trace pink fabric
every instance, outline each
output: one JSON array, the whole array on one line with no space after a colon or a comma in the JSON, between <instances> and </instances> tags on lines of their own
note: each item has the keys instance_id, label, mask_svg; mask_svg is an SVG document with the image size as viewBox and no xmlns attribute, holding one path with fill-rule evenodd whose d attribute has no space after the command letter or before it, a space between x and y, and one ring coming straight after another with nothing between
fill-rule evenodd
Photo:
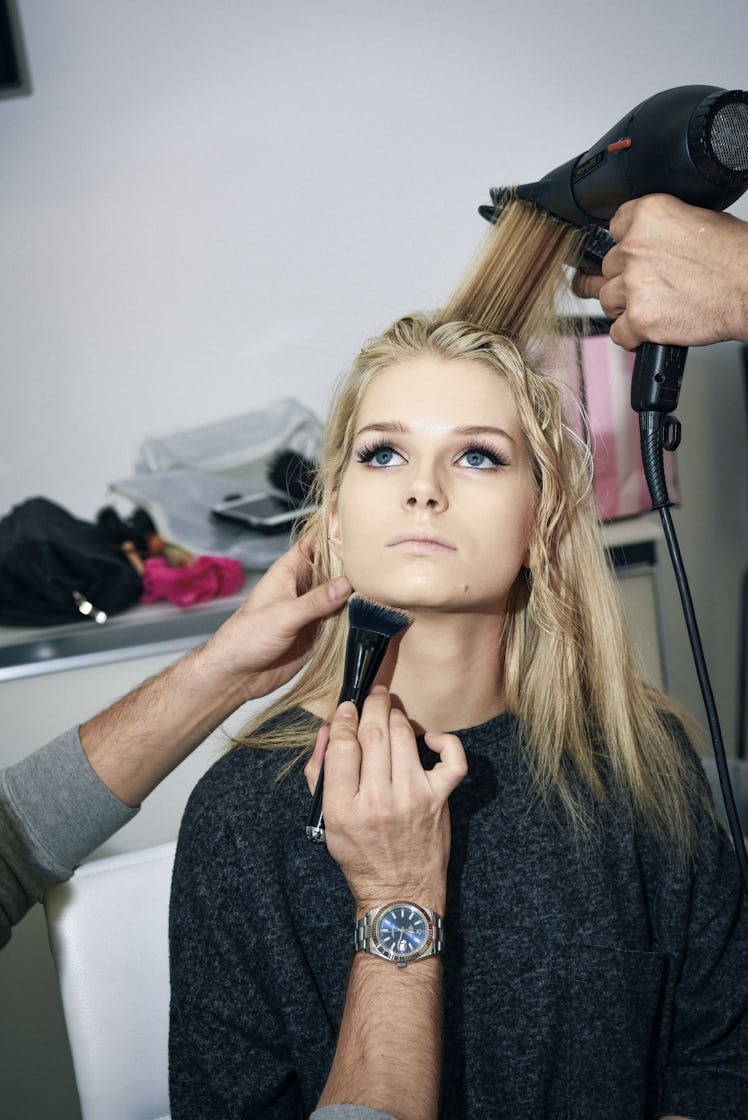
<instances>
[{"instance_id":1,"label":"pink fabric","mask_svg":"<svg viewBox=\"0 0 748 1120\"><path fill-rule=\"evenodd\" d=\"M147 603L166 598L179 607L187 607L219 597L231 595L240 590L244 582L244 570L239 562L230 558L202 556L186 567L172 567L162 556L145 559L142 576L143 592L140 601Z\"/></svg>"},{"instance_id":2,"label":"pink fabric","mask_svg":"<svg viewBox=\"0 0 748 1120\"><path fill-rule=\"evenodd\" d=\"M651 503L641 462L638 417L629 404L634 356L613 343L607 334L586 337L581 343L584 371L581 385L576 345L572 340L564 348L563 357L554 372L558 378L570 386L576 398L585 400L589 420L591 449L593 457L593 485L599 516L602 521L631 516L651 510ZM677 502L679 498L675 456L667 452L664 457L665 473L671 498ZM569 419L576 431L580 431L578 412L572 406Z\"/></svg>"}]
</instances>

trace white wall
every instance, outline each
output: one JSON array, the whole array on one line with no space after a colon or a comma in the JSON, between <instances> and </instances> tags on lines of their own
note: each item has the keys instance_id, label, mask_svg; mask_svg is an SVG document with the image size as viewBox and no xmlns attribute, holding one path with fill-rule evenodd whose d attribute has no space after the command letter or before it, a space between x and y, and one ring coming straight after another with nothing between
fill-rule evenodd
<instances>
[{"instance_id":1,"label":"white wall","mask_svg":"<svg viewBox=\"0 0 748 1120\"><path fill-rule=\"evenodd\" d=\"M35 91L30 97L0 101L0 511L33 493L47 494L87 517L101 504L109 481L129 474L136 446L145 435L231 415L291 393L321 412L332 382L366 337L403 311L435 304L447 293L484 231L475 211L492 184L530 180L585 149L629 108L654 91L689 82L746 87L745 50L748 14L744 0L723 0L718 9L680 0L618 4L412 0L286 2L205 0L18 0ZM748 538L745 410L736 347L729 344L691 355L682 401L684 446L680 456L684 503L678 526L728 738L733 734L737 594ZM73 1104L45 1095L45 1078L33 1077L36 1027L29 1017L26 1063L3 1060L4 1115L29 1117L75 1115ZM674 591L666 580L674 691L700 713ZM55 697L40 677L34 691L37 709L55 713ZM22 712L4 724L4 735L25 737ZM748 219L748 198L732 209Z\"/></svg>"}]
</instances>

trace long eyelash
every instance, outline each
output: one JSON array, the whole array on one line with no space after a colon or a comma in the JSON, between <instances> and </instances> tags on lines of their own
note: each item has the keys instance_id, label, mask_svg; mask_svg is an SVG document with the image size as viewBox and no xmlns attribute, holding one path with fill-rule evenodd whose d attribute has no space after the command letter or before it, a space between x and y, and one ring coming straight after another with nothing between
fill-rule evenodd
<instances>
[{"instance_id":1,"label":"long eyelash","mask_svg":"<svg viewBox=\"0 0 748 1120\"><path fill-rule=\"evenodd\" d=\"M476 451L484 455L497 466L510 466L509 460L504 453L489 445L480 443L473 443L465 447L460 454L460 457L472 451Z\"/></svg>"},{"instance_id":2,"label":"long eyelash","mask_svg":"<svg viewBox=\"0 0 748 1120\"><path fill-rule=\"evenodd\" d=\"M370 462L377 453L383 450L395 450L390 441L381 438L381 440L366 444L358 448L355 453L356 460L361 463L365 463Z\"/></svg>"}]
</instances>

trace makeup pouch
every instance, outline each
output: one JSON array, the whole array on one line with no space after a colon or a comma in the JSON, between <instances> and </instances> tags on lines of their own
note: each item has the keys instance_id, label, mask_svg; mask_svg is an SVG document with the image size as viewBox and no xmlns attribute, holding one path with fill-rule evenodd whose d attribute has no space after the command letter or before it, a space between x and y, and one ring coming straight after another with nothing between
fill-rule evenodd
<instances>
[{"instance_id":1,"label":"makeup pouch","mask_svg":"<svg viewBox=\"0 0 748 1120\"><path fill-rule=\"evenodd\" d=\"M109 615L125 610L139 599L142 589L141 579L125 556L97 525L77 518L62 507L45 498L37 497L15 506L0 522L0 624L35 627L62 624L84 620L104 622Z\"/></svg>"},{"instance_id":2,"label":"makeup pouch","mask_svg":"<svg viewBox=\"0 0 748 1120\"><path fill-rule=\"evenodd\" d=\"M588 336L571 338L565 341L562 361L557 369L558 376L571 388L573 398L582 404L587 414L589 428L585 430L578 407L570 418L575 428L589 443L593 461L593 485L600 521L608 521L634 516L651 511L651 502L641 461L638 415L631 407L630 397L634 355L615 344L609 337L607 320L593 321ZM665 452L664 463L669 495L675 505L680 502L676 455Z\"/></svg>"}]
</instances>

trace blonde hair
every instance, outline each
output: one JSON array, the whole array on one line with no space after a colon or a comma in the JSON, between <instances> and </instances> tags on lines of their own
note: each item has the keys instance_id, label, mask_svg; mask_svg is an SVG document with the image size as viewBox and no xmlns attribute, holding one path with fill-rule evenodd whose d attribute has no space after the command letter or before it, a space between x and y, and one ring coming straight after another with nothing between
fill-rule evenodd
<instances>
[{"instance_id":1,"label":"blonde hair","mask_svg":"<svg viewBox=\"0 0 748 1120\"><path fill-rule=\"evenodd\" d=\"M524 746L537 790L548 803L557 794L575 827L583 833L592 829L589 790L599 803L613 798L683 857L692 851L695 835L694 806L702 796L693 757L678 744L675 724L689 725L689 719L670 699L647 683L638 669L625 631L619 594L602 542L593 495L588 451L566 421L559 385L530 365L512 339L465 322L444 322L438 317L412 315L400 319L361 350L348 376L341 382L330 408L317 484L318 508L300 532L311 546L314 584L340 573L339 563L330 551L326 535L330 509L351 456L359 406L369 386L382 371L425 354L445 361L469 359L481 363L507 382L516 405L534 477L534 528L530 545L530 571L521 571L510 594L498 664L503 664L506 707L519 718ZM318 722L311 714L287 727L276 717L297 706L332 712L341 687L347 622L345 613L323 622L312 659L289 691L244 730L241 743L258 747L296 747L294 759L304 757L312 746Z\"/></svg>"},{"instance_id":2,"label":"blonde hair","mask_svg":"<svg viewBox=\"0 0 748 1120\"><path fill-rule=\"evenodd\" d=\"M497 220L490 227L451 295L439 313L441 322L466 321L491 330L498 330L514 340L525 355L544 355L558 351L557 344L564 331L558 315L559 307L568 288L568 266L575 263L581 252L582 232L576 228L558 220L529 203L515 198L506 205Z\"/></svg>"}]
</instances>

